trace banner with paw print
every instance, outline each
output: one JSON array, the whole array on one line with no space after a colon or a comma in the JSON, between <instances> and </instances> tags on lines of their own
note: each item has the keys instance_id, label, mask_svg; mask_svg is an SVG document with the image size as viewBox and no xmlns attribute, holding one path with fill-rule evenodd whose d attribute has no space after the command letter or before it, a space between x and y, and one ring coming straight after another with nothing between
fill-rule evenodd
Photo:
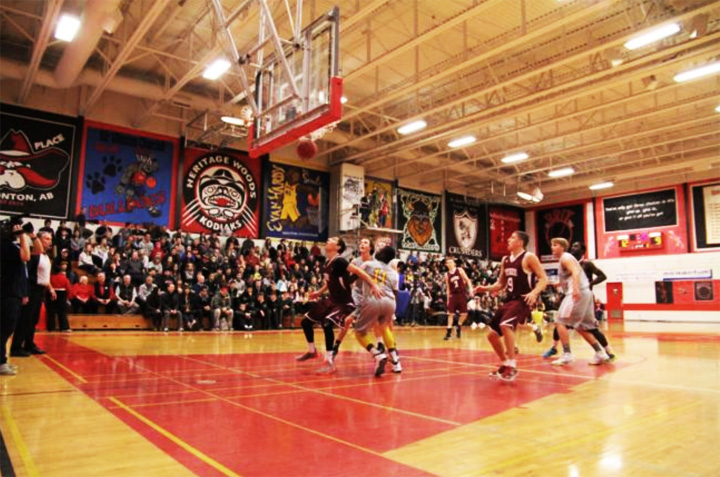
<instances>
[{"instance_id":1,"label":"banner with paw print","mask_svg":"<svg viewBox=\"0 0 720 477\"><path fill-rule=\"evenodd\" d=\"M94 122L85 122L85 139L80 167L77 212L84 211L86 219L105 221L112 224L137 223L152 223L174 229L176 185L178 162L178 139Z\"/></svg>"},{"instance_id":2,"label":"banner with paw print","mask_svg":"<svg viewBox=\"0 0 720 477\"><path fill-rule=\"evenodd\" d=\"M0 110L0 213L9 214L30 214L38 217L58 219L66 219L71 212L72 180L77 162L81 130L80 119L52 114L25 108L2 104Z\"/></svg>"},{"instance_id":3,"label":"banner with paw print","mask_svg":"<svg viewBox=\"0 0 720 477\"><path fill-rule=\"evenodd\" d=\"M418 192L406 189L398 188L397 193L398 215L398 228L403 231L399 245L399 249L438 253L442 253L442 208L442 196Z\"/></svg>"}]
</instances>

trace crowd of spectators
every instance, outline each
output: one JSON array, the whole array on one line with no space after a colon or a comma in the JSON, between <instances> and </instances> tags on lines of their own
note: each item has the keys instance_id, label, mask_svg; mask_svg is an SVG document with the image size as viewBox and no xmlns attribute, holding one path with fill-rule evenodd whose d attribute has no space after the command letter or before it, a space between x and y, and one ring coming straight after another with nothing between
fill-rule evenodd
<instances>
[{"instance_id":1,"label":"crowd of spectators","mask_svg":"<svg viewBox=\"0 0 720 477\"><path fill-rule=\"evenodd\" d=\"M294 324L295 316L304 314L308 306L309 294L323 286L321 268L325 259L318 244L267 239L261 247L253 240L222 237L217 234L199 235L168 231L162 226L128 224L117 230L101 223L92 230L81 220L72 229L63 221L54 229L49 219L42 229L53 233L53 268L51 280L55 289L67 291L48 304L48 330L54 330L57 316L60 330L67 329L67 313L69 308L75 313L133 314L140 313L151 319L156 330L239 330L276 329ZM422 260L412 252L398 267L401 278L397 322L399 326L444 323L446 299L444 275L446 271L444 256L430 255ZM488 261L458 260L458 265L464 268L473 285L495 283L500 266ZM470 322L487 322L503 297L484 294L469 298Z\"/></svg>"}]
</instances>

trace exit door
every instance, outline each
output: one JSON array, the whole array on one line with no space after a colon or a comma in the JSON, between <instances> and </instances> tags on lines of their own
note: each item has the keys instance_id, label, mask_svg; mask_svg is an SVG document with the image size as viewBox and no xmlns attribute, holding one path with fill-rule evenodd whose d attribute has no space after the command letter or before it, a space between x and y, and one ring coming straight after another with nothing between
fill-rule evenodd
<instances>
[{"instance_id":1,"label":"exit door","mask_svg":"<svg viewBox=\"0 0 720 477\"><path fill-rule=\"evenodd\" d=\"M606 305L608 319L623 319L623 286L621 282L610 282L606 284L607 302L607 307Z\"/></svg>"}]
</instances>

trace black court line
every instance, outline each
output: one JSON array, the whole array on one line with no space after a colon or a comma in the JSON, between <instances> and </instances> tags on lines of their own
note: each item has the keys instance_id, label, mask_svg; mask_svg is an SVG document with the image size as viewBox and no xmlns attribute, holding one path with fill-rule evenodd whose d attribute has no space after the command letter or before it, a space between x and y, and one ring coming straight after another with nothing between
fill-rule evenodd
<instances>
[{"instance_id":1,"label":"black court line","mask_svg":"<svg viewBox=\"0 0 720 477\"><path fill-rule=\"evenodd\" d=\"M1 429L0 432L0 474L4 477L16 477L16 474L5 443Z\"/></svg>"}]
</instances>

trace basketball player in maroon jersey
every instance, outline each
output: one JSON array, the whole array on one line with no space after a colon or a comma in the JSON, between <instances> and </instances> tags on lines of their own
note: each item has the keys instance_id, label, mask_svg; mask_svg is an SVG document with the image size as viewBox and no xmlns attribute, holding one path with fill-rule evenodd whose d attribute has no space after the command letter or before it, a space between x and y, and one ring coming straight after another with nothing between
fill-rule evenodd
<instances>
[{"instance_id":1,"label":"basketball player in maroon jersey","mask_svg":"<svg viewBox=\"0 0 720 477\"><path fill-rule=\"evenodd\" d=\"M530 238L527 233L520 231L514 231L507 241L509 256L503 257L498 281L490 286L479 286L475 288L474 293L493 292L505 289L506 294L505 303L497 310L490 325L491 330L488 335L488 339L502 363L498 370L489 375L507 381L513 381L518 372L515 357L515 328L525 322L531 316L531 310L540 294L547 285L547 276L536 255L525 250ZM500 337L504 339L504 347Z\"/></svg>"},{"instance_id":2,"label":"basketball player in maroon jersey","mask_svg":"<svg viewBox=\"0 0 720 477\"><path fill-rule=\"evenodd\" d=\"M448 271L445 276L446 289L447 295L447 312L448 316L445 340L451 339L452 331L452 326L457 326L457 338L461 338L461 328L467 316L467 303L471 288L470 281L462 268L456 267L455 260L451 257L446 258L446 264ZM459 315L459 320L455 323L455 317L456 311Z\"/></svg>"},{"instance_id":3,"label":"basketball player in maroon jersey","mask_svg":"<svg viewBox=\"0 0 720 477\"><path fill-rule=\"evenodd\" d=\"M352 283L358 278L367 282L373 295L377 297L382 296L382 291L368 274L345 259L340 255L347 249L344 240L338 237L331 237L326 244L326 262L322 270L324 278L324 284L321 289L310 294L310 299L316 299L327 291L330 296L313 303L301 323L308 345L308 352L296 357L296 361L304 361L318 357L314 342L314 332L313 327L315 323L320 324L323 328L327 353L325 366L318 371L323 372L331 372L335 370L333 349L334 341L334 326L342 327L346 318L355 310L352 294Z\"/></svg>"}]
</instances>

